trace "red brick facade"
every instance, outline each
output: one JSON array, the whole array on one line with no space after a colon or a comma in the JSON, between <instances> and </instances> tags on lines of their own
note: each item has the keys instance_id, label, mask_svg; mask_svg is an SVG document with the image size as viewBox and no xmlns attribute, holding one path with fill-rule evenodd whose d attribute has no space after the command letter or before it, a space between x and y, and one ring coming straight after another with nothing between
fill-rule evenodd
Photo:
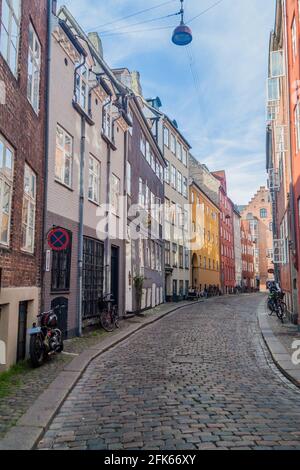
<instances>
[{"instance_id":1,"label":"red brick facade","mask_svg":"<svg viewBox=\"0 0 300 470\"><path fill-rule=\"evenodd\" d=\"M18 76L14 76L4 58L0 55L0 79L4 84L6 99L5 104L0 104L0 133L14 150L14 161L13 192L10 231L10 240L8 248L0 247L0 267L2 271L2 287L17 287L40 286L41 251L42 235L44 180L44 162L45 150L44 146L45 126L45 100L46 78L47 48L47 0L22 0L21 25L18 61ZM22 242L22 215L25 161L37 175L37 204L35 230L35 250L33 255L21 252ZM29 29L30 20L33 25L42 47L41 81L40 86L40 111L38 117L27 98L27 79L28 63ZM0 19L2 8L2 0L0 0Z\"/></svg>"}]
</instances>

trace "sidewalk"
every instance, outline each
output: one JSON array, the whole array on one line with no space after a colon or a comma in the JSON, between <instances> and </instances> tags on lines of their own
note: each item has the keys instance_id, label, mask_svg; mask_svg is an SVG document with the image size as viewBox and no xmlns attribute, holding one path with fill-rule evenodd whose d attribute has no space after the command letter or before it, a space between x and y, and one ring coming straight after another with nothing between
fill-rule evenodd
<instances>
[{"instance_id":1,"label":"sidewalk","mask_svg":"<svg viewBox=\"0 0 300 470\"><path fill-rule=\"evenodd\" d=\"M165 316L175 311L190 305L192 302L181 302L165 304L145 312L143 317L135 317L122 321L120 329L110 334L100 330L82 338L76 338L65 342L65 353L53 357L42 367L38 369L25 368L23 373L16 380L15 386L2 399L0 394L0 450L26 450L34 448L40 437L45 431L59 410L65 399L82 375L92 360L115 346L143 328L161 319Z\"/></svg>"},{"instance_id":2,"label":"sidewalk","mask_svg":"<svg viewBox=\"0 0 300 470\"><path fill-rule=\"evenodd\" d=\"M288 323L282 324L276 316L277 315L269 316L269 315L265 298L261 303L258 314L259 323L264 340L269 350L276 365L285 376L292 382L300 388L300 364L298 365L293 364L292 359L292 355L296 351L292 346L295 340L300 341L300 333L297 326ZM299 346L297 348L299 351Z\"/></svg>"}]
</instances>

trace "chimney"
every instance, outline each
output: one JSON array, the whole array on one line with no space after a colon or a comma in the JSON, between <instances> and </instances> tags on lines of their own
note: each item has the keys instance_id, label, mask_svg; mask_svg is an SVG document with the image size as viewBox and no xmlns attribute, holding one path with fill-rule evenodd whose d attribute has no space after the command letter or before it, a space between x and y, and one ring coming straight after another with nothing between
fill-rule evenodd
<instances>
[{"instance_id":1,"label":"chimney","mask_svg":"<svg viewBox=\"0 0 300 470\"><path fill-rule=\"evenodd\" d=\"M135 94L141 97L143 96L143 95L140 78L140 73L137 71L136 71L131 72L132 89Z\"/></svg>"},{"instance_id":2,"label":"chimney","mask_svg":"<svg viewBox=\"0 0 300 470\"><path fill-rule=\"evenodd\" d=\"M90 41L100 56L102 59L103 57L103 49L102 42L98 33L96 32L92 32L88 34L88 37Z\"/></svg>"}]
</instances>

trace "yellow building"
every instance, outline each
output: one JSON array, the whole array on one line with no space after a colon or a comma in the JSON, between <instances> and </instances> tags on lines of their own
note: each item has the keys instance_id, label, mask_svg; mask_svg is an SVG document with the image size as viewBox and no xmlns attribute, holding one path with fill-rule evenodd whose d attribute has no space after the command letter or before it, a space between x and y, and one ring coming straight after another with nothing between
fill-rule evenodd
<instances>
[{"instance_id":1,"label":"yellow building","mask_svg":"<svg viewBox=\"0 0 300 470\"><path fill-rule=\"evenodd\" d=\"M191 286L199 291L204 291L204 289L215 288L220 287L220 230L219 226L220 214L220 210L216 205L201 189L194 180L190 186L190 195L192 231L192 238L191 255L192 259L191 270Z\"/></svg>"}]
</instances>

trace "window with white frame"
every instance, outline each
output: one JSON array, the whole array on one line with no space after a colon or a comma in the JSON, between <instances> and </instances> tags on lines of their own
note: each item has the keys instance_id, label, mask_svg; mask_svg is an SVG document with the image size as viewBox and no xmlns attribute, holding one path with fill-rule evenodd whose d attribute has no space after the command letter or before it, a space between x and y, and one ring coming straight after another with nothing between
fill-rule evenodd
<instances>
[{"instance_id":1,"label":"window with white frame","mask_svg":"<svg viewBox=\"0 0 300 470\"><path fill-rule=\"evenodd\" d=\"M188 182L186 177L183 177L183 179L182 192L183 196L187 198L188 196Z\"/></svg>"},{"instance_id":2,"label":"window with white frame","mask_svg":"<svg viewBox=\"0 0 300 470\"><path fill-rule=\"evenodd\" d=\"M41 64L41 46L37 35L34 29L32 24L30 22L29 31L29 40L28 63L28 67L27 90L27 97L36 113L40 112L39 111L39 94L40 86Z\"/></svg>"},{"instance_id":3,"label":"window with white frame","mask_svg":"<svg viewBox=\"0 0 300 470\"><path fill-rule=\"evenodd\" d=\"M11 213L11 205L13 186L13 173L14 157L14 153L12 149L7 143L4 138L0 135L0 244L8 246L9 244L10 231Z\"/></svg>"},{"instance_id":4,"label":"window with white frame","mask_svg":"<svg viewBox=\"0 0 300 470\"><path fill-rule=\"evenodd\" d=\"M187 151L184 147L182 150L182 161L185 166L187 166Z\"/></svg>"},{"instance_id":5,"label":"window with white frame","mask_svg":"<svg viewBox=\"0 0 300 470\"><path fill-rule=\"evenodd\" d=\"M269 78L267 82L268 84L267 91L268 101L271 102L278 101L280 98L280 93L279 78Z\"/></svg>"},{"instance_id":6,"label":"window with white frame","mask_svg":"<svg viewBox=\"0 0 300 470\"><path fill-rule=\"evenodd\" d=\"M176 152L178 160L182 161L182 147L181 142L180 144L178 141L177 146Z\"/></svg>"},{"instance_id":7,"label":"window with white frame","mask_svg":"<svg viewBox=\"0 0 300 470\"><path fill-rule=\"evenodd\" d=\"M73 152L73 139L64 129L57 125L56 142L55 168L55 179L66 186L71 187L72 183Z\"/></svg>"},{"instance_id":8,"label":"window with white frame","mask_svg":"<svg viewBox=\"0 0 300 470\"><path fill-rule=\"evenodd\" d=\"M164 128L164 145L169 148L170 144L170 134L169 130L165 125Z\"/></svg>"},{"instance_id":9,"label":"window with white frame","mask_svg":"<svg viewBox=\"0 0 300 470\"><path fill-rule=\"evenodd\" d=\"M24 188L23 203L22 226L22 250L30 253L34 253L35 235L35 228L36 206L36 175L29 166L25 163Z\"/></svg>"},{"instance_id":10,"label":"window with white frame","mask_svg":"<svg viewBox=\"0 0 300 470\"><path fill-rule=\"evenodd\" d=\"M181 172L178 171L177 174L177 190L181 195L182 193L182 176Z\"/></svg>"},{"instance_id":11,"label":"window with white frame","mask_svg":"<svg viewBox=\"0 0 300 470\"><path fill-rule=\"evenodd\" d=\"M292 37L292 47L293 57L294 61L295 61L297 54L297 30L296 17L294 17L292 25L292 33L291 31Z\"/></svg>"},{"instance_id":12,"label":"window with white frame","mask_svg":"<svg viewBox=\"0 0 300 470\"><path fill-rule=\"evenodd\" d=\"M176 154L176 139L174 135L172 133L171 136L171 150L173 154Z\"/></svg>"},{"instance_id":13,"label":"window with white frame","mask_svg":"<svg viewBox=\"0 0 300 470\"><path fill-rule=\"evenodd\" d=\"M298 101L297 105L296 105L294 113L295 115L295 129L296 143L296 148L298 153L300 149L300 102Z\"/></svg>"},{"instance_id":14,"label":"window with white frame","mask_svg":"<svg viewBox=\"0 0 300 470\"><path fill-rule=\"evenodd\" d=\"M175 167L175 166L172 165L171 168L171 184L174 189L176 189L177 181L176 175L177 171Z\"/></svg>"},{"instance_id":15,"label":"window with white frame","mask_svg":"<svg viewBox=\"0 0 300 470\"><path fill-rule=\"evenodd\" d=\"M283 50L277 50L279 51L275 51L271 52L270 74L272 78L280 77L284 76L285 72L284 61L284 54Z\"/></svg>"},{"instance_id":16,"label":"window with white frame","mask_svg":"<svg viewBox=\"0 0 300 470\"><path fill-rule=\"evenodd\" d=\"M147 140L146 145L146 159L149 164L151 164L151 151L149 142ZM143 144L142 146L142 154L143 152Z\"/></svg>"},{"instance_id":17,"label":"window with white frame","mask_svg":"<svg viewBox=\"0 0 300 470\"><path fill-rule=\"evenodd\" d=\"M87 114L89 110L89 82L88 84L89 78L89 73L87 65L83 65L78 68L77 68L76 75L76 101ZM104 106L103 108L105 111L107 107ZM76 67L78 67L81 64L77 64Z\"/></svg>"},{"instance_id":18,"label":"window with white frame","mask_svg":"<svg viewBox=\"0 0 300 470\"><path fill-rule=\"evenodd\" d=\"M90 154L89 161L89 185L88 196L89 200L97 204L101 203L100 202L100 164L98 160L91 155Z\"/></svg>"},{"instance_id":19,"label":"window with white frame","mask_svg":"<svg viewBox=\"0 0 300 470\"><path fill-rule=\"evenodd\" d=\"M118 215L119 213L120 192L120 180L116 175L112 174L111 181L111 197L110 197L112 209L115 215Z\"/></svg>"},{"instance_id":20,"label":"window with white frame","mask_svg":"<svg viewBox=\"0 0 300 470\"><path fill-rule=\"evenodd\" d=\"M112 139L112 120L111 113L112 107L110 101L108 101L103 105L102 112L102 131L105 136L111 141Z\"/></svg>"},{"instance_id":21,"label":"window with white frame","mask_svg":"<svg viewBox=\"0 0 300 470\"><path fill-rule=\"evenodd\" d=\"M4 58L8 64L13 74L16 76L18 71L18 55L20 31L21 11L21 0L3 0L2 3L1 19L0 42L0 51Z\"/></svg>"}]
</instances>

